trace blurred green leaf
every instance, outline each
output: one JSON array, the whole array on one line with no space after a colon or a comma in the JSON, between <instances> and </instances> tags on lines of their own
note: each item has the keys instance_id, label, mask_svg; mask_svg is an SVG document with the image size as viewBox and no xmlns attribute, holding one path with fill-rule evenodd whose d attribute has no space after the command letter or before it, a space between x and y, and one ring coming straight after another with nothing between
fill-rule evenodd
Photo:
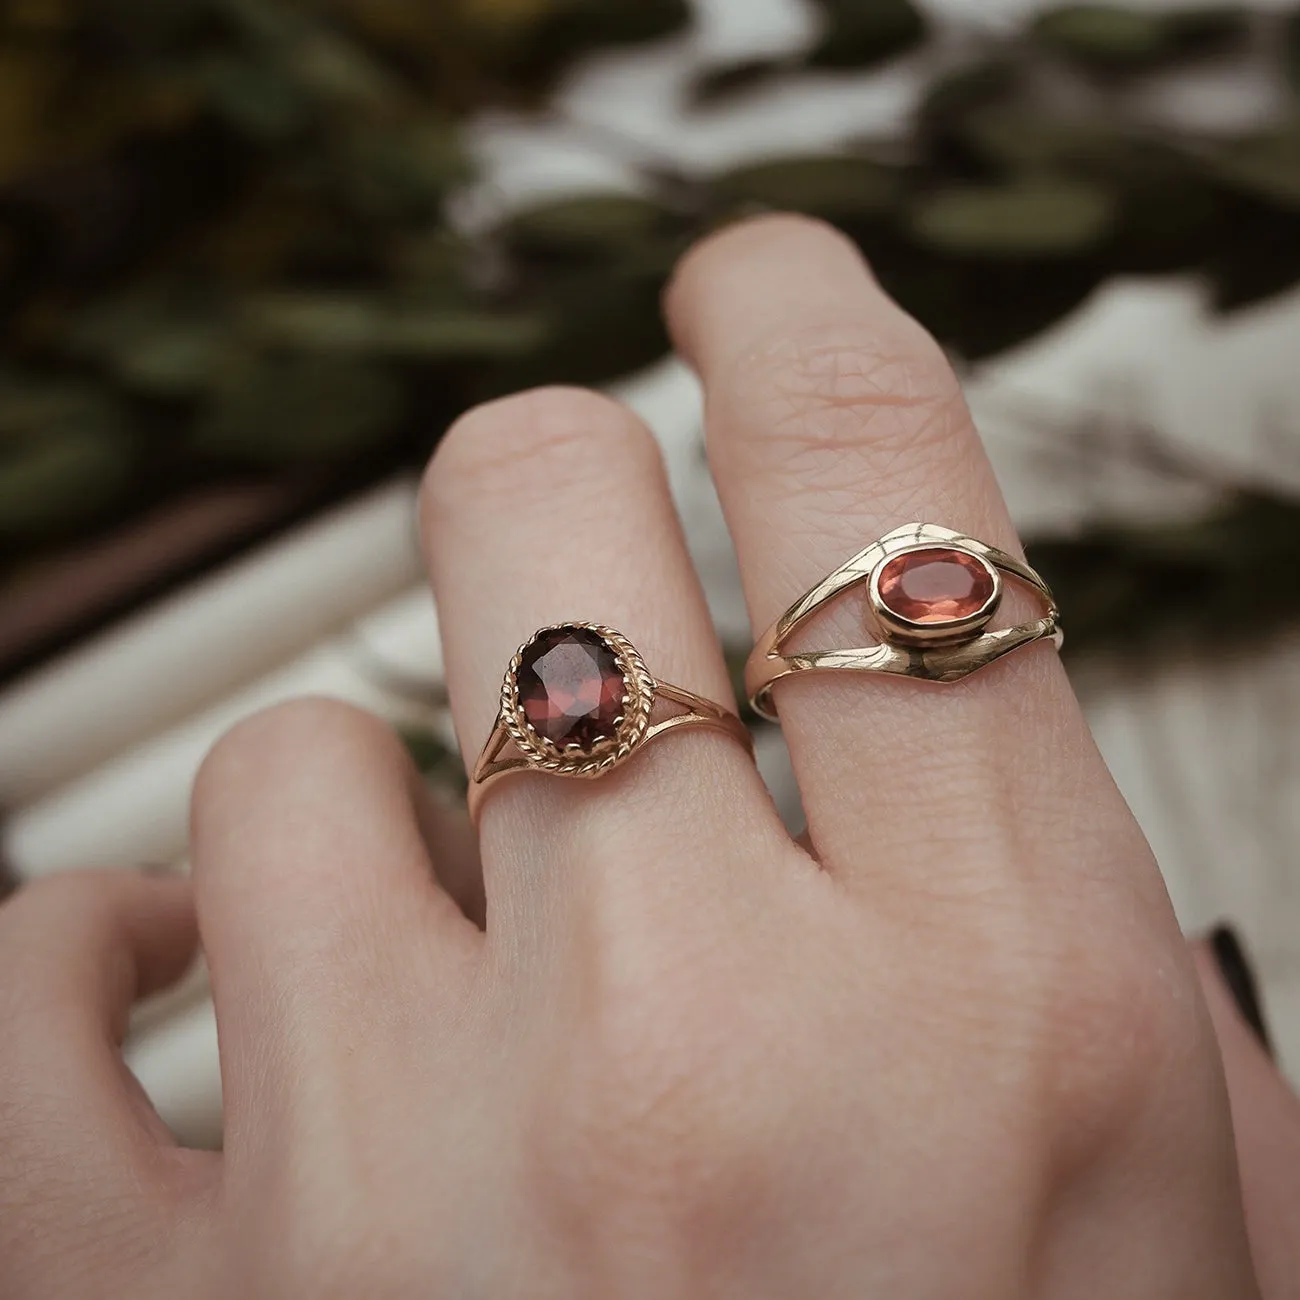
<instances>
[{"instance_id":1,"label":"blurred green leaf","mask_svg":"<svg viewBox=\"0 0 1300 1300\"><path fill-rule=\"evenodd\" d=\"M1210 174L1228 187L1270 204L1292 211L1300 211L1300 119L1276 130L1263 132L1234 142L1213 152L1209 158Z\"/></svg>"},{"instance_id":2,"label":"blurred green leaf","mask_svg":"<svg viewBox=\"0 0 1300 1300\"><path fill-rule=\"evenodd\" d=\"M919 10L908 0L813 0L824 16L825 27L821 38L807 58L810 66L839 69L865 69L897 56L919 44L926 34L926 23Z\"/></svg>"},{"instance_id":3,"label":"blurred green leaf","mask_svg":"<svg viewBox=\"0 0 1300 1300\"><path fill-rule=\"evenodd\" d=\"M987 107L967 114L961 128L963 135L983 157L1003 168L1016 171L1064 169L1076 163L1114 163L1131 148L1131 142L1112 126L1092 116L1063 117L1042 113L1027 113L1023 105L1006 104Z\"/></svg>"},{"instance_id":4,"label":"blurred green leaf","mask_svg":"<svg viewBox=\"0 0 1300 1300\"><path fill-rule=\"evenodd\" d=\"M190 395L207 386L216 374L231 344L218 305L209 301L185 303L171 296L167 286L151 285L117 298L109 298L83 313L69 333L69 349L105 368L127 389L153 397L176 397Z\"/></svg>"},{"instance_id":5,"label":"blurred green leaf","mask_svg":"<svg viewBox=\"0 0 1300 1300\"><path fill-rule=\"evenodd\" d=\"M1116 232L1106 248L1114 273L1153 272L1176 269L1204 257L1215 241L1224 238L1222 205L1202 167L1182 151L1140 133L1094 119L1027 113L1023 105L1005 104L972 112L956 134L981 164L989 164L1000 173L1066 175L1101 187L1112 194L1117 205Z\"/></svg>"},{"instance_id":6,"label":"blurred green leaf","mask_svg":"<svg viewBox=\"0 0 1300 1300\"><path fill-rule=\"evenodd\" d=\"M297 83L306 90L347 110L376 110L391 106L403 96L400 83L359 45L322 26L314 26L295 42L292 53L292 67Z\"/></svg>"},{"instance_id":7,"label":"blurred green leaf","mask_svg":"<svg viewBox=\"0 0 1300 1300\"><path fill-rule=\"evenodd\" d=\"M1089 66L1106 69L1130 69L1151 64L1167 52L1167 30L1159 15L1118 5L1082 4L1049 11L1040 15L1030 30L1039 42L1061 54Z\"/></svg>"},{"instance_id":8,"label":"blurred green leaf","mask_svg":"<svg viewBox=\"0 0 1300 1300\"><path fill-rule=\"evenodd\" d=\"M916 116L922 131L943 133L954 127L963 127L973 115L994 106L1006 104L1021 86L1021 76L1016 63L1006 57L994 55L963 64L937 77L925 90Z\"/></svg>"},{"instance_id":9,"label":"blurred green leaf","mask_svg":"<svg viewBox=\"0 0 1300 1300\"><path fill-rule=\"evenodd\" d=\"M392 302L372 296L302 292L268 295L250 302L243 313L247 328L260 344L306 351L367 353L386 356L437 359L510 357L538 349L546 343L550 329L547 320L533 313L497 311L448 302Z\"/></svg>"},{"instance_id":10,"label":"blurred green leaf","mask_svg":"<svg viewBox=\"0 0 1300 1300\"><path fill-rule=\"evenodd\" d=\"M53 433L110 426L115 423L112 402L103 392L80 380L54 381L35 381L11 375L1 375L0 380L0 452L7 446L38 440Z\"/></svg>"},{"instance_id":11,"label":"blurred green leaf","mask_svg":"<svg viewBox=\"0 0 1300 1300\"><path fill-rule=\"evenodd\" d=\"M139 339L123 349L117 357L118 371L125 386L142 394L157 397L180 397L189 396L209 386L219 369L226 354L228 343L221 331L208 324L193 324Z\"/></svg>"},{"instance_id":12,"label":"blurred green leaf","mask_svg":"<svg viewBox=\"0 0 1300 1300\"><path fill-rule=\"evenodd\" d=\"M625 266L614 263L539 275L533 291L536 301L552 313L555 324L548 345L513 362L505 362L488 377L485 397L544 383L600 384L631 373L661 358L669 347L660 312L660 297L668 268Z\"/></svg>"},{"instance_id":13,"label":"blurred green leaf","mask_svg":"<svg viewBox=\"0 0 1300 1300\"><path fill-rule=\"evenodd\" d=\"M953 352L970 360L989 357L1025 341L1076 307L1105 275L1103 258L1070 256L1049 264L1044 259L941 251L914 238L907 229L884 226L868 232L863 249L886 290Z\"/></svg>"},{"instance_id":14,"label":"blurred green leaf","mask_svg":"<svg viewBox=\"0 0 1300 1300\"><path fill-rule=\"evenodd\" d=\"M900 175L898 169L864 158L847 155L778 158L743 166L718 176L711 184L719 199L731 206L802 212L843 223L877 217L890 211L900 197Z\"/></svg>"},{"instance_id":15,"label":"blurred green leaf","mask_svg":"<svg viewBox=\"0 0 1300 1300\"><path fill-rule=\"evenodd\" d=\"M110 399L78 384L35 386L4 385L0 390L0 537L27 541L56 536L66 529L94 521L121 498L129 488L134 456L131 442L124 437L118 412Z\"/></svg>"},{"instance_id":16,"label":"blurred green leaf","mask_svg":"<svg viewBox=\"0 0 1300 1300\"><path fill-rule=\"evenodd\" d=\"M1115 197L1101 186L1061 177L1032 179L1002 186L969 186L940 189L918 198L909 215L909 230L920 243L937 250L970 256L1026 259L1074 255L1096 246L1112 231L1116 214Z\"/></svg>"},{"instance_id":17,"label":"blurred green leaf","mask_svg":"<svg viewBox=\"0 0 1300 1300\"><path fill-rule=\"evenodd\" d=\"M468 54L481 70L515 95L524 96L551 84L559 70L577 56L600 45L637 43L670 35L687 26L692 14L686 0L533 0L466 0L460 6L468 37Z\"/></svg>"},{"instance_id":18,"label":"blurred green leaf","mask_svg":"<svg viewBox=\"0 0 1300 1300\"><path fill-rule=\"evenodd\" d=\"M596 193L547 201L512 216L495 229L495 237L523 256L575 258L586 263L634 251L639 247L672 234L677 222L660 203L636 195Z\"/></svg>"},{"instance_id":19,"label":"blurred green leaf","mask_svg":"<svg viewBox=\"0 0 1300 1300\"><path fill-rule=\"evenodd\" d=\"M274 66L238 55L214 55L198 70L197 80L213 109L239 131L263 143L278 143L292 138L305 129L310 117L310 106L299 87Z\"/></svg>"},{"instance_id":20,"label":"blurred green leaf","mask_svg":"<svg viewBox=\"0 0 1300 1300\"><path fill-rule=\"evenodd\" d=\"M314 356L250 359L232 371L201 418L195 433L195 445L202 453L215 459L253 466L329 465L380 444L393 435L406 410L402 388L385 369L360 360Z\"/></svg>"},{"instance_id":21,"label":"blurred green leaf","mask_svg":"<svg viewBox=\"0 0 1300 1300\"><path fill-rule=\"evenodd\" d=\"M369 219L393 222L407 220L427 222L437 217L443 201L453 186L469 179L470 167L451 124L434 117L403 127L355 127L339 134L336 157L339 169L340 187L351 210Z\"/></svg>"},{"instance_id":22,"label":"blurred green leaf","mask_svg":"<svg viewBox=\"0 0 1300 1300\"><path fill-rule=\"evenodd\" d=\"M1217 50L1242 38L1250 27L1245 11L1229 6L1192 8L1162 13L1111 4L1077 4L1042 13L1031 26L1031 34L1042 45L1071 60L1096 71L1129 72L1156 66L1169 60Z\"/></svg>"},{"instance_id":23,"label":"blurred green leaf","mask_svg":"<svg viewBox=\"0 0 1300 1300\"><path fill-rule=\"evenodd\" d=\"M1294 91L1300 93L1300 9L1295 9L1283 19L1283 56L1285 68Z\"/></svg>"}]
</instances>

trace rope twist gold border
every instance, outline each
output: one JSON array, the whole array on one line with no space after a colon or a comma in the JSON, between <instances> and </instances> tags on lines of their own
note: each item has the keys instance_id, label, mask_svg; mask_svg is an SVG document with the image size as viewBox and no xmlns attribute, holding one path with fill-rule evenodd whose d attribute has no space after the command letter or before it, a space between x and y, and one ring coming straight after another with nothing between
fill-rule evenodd
<instances>
[{"instance_id":1,"label":"rope twist gold border","mask_svg":"<svg viewBox=\"0 0 1300 1300\"><path fill-rule=\"evenodd\" d=\"M752 754L754 741L741 719L732 711L689 690L656 680L631 642L619 632L602 624L566 620L539 629L515 651L502 681L497 719L471 774L468 797L471 818L476 822L486 789L499 778L526 769L568 778L593 779L611 771L646 743L669 730L691 725L720 730L743 743ZM576 629L594 632L614 650L628 691L625 714L618 722L615 736L593 752L567 754L537 734L524 717L518 698L518 675L526 650L540 637L549 632ZM668 701L686 710L652 723L650 717L657 699ZM520 753L502 758L502 752L511 740Z\"/></svg>"},{"instance_id":2,"label":"rope twist gold border","mask_svg":"<svg viewBox=\"0 0 1300 1300\"><path fill-rule=\"evenodd\" d=\"M615 630L604 625L582 622L567 622L549 625L538 630L515 651L502 683L498 720L535 770L556 774L583 777L598 775L628 756L646 736L656 685L643 660L630 641ZM593 632L615 651L628 691L627 712L619 722L615 740L590 755L567 755L536 733L524 718L518 699L518 674L526 650L542 635L571 628Z\"/></svg>"}]
</instances>

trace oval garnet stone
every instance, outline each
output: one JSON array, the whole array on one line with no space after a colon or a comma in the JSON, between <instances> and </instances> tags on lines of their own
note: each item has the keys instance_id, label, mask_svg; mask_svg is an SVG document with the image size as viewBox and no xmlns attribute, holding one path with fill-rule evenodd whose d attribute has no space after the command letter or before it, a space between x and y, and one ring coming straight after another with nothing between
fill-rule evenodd
<instances>
[{"instance_id":1,"label":"oval garnet stone","mask_svg":"<svg viewBox=\"0 0 1300 1300\"><path fill-rule=\"evenodd\" d=\"M525 649L517 675L518 700L526 720L537 734L561 750L573 744L586 751L616 736L618 720L623 714L628 689L619 660L610 645L597 633L584 628L561 628L541 633Z\"/></svg>"},{"instance_id":2,"label":"oval garnet stone","mask_svg":"<svg viewBox=\"0 0 1300 1300\"><path fill-rule=\"evenodd\" d=\"M877 586L881 602L897 617L914 623L935 624L966 619L980 612L993 595L995 584L991 570L976 557L952 548L933 547L907 552L890 559L881 571Z\"/></svg>"}]
</instances>

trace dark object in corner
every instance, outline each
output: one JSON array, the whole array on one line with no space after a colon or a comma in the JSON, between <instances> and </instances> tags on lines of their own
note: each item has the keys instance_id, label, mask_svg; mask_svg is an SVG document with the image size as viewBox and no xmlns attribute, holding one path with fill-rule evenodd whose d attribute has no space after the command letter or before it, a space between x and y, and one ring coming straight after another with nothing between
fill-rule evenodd
<instances>
[{"instance_id":1,"label":"dark object in corner","mask_svg":"<svg viewBox=\"0 0 1300 1300\"><path fill-rule=\"evenodd\" d=\"M1211 947L1224 982L1243 1018L1254 1031L1269 1055L1273 1056L1273 1048L1264 1018L1253 968L1233 929L1226 925L1218 925L1210 935Z\"/></svg>"}]
</instances>

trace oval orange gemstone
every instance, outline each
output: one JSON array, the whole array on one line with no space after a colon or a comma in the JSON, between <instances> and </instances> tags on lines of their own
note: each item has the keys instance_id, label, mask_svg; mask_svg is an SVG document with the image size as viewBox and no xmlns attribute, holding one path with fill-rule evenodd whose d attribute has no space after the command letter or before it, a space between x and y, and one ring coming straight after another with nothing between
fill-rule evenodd
<instances>
[{"instance_id":1,"label":"oval orange gemstone","mask_svg":"<svg viewBox=\"0 0 1300 1300\"><path fill-rule=\"evenodd\" d=\"M914 623L934 624L965 619L977 614L993 595L995 583L990 569L977 558L953 548L933 547L908 552L889 560L881 571L877 585L881 601L897 617Z\"/></svg>"}]
</instances>

